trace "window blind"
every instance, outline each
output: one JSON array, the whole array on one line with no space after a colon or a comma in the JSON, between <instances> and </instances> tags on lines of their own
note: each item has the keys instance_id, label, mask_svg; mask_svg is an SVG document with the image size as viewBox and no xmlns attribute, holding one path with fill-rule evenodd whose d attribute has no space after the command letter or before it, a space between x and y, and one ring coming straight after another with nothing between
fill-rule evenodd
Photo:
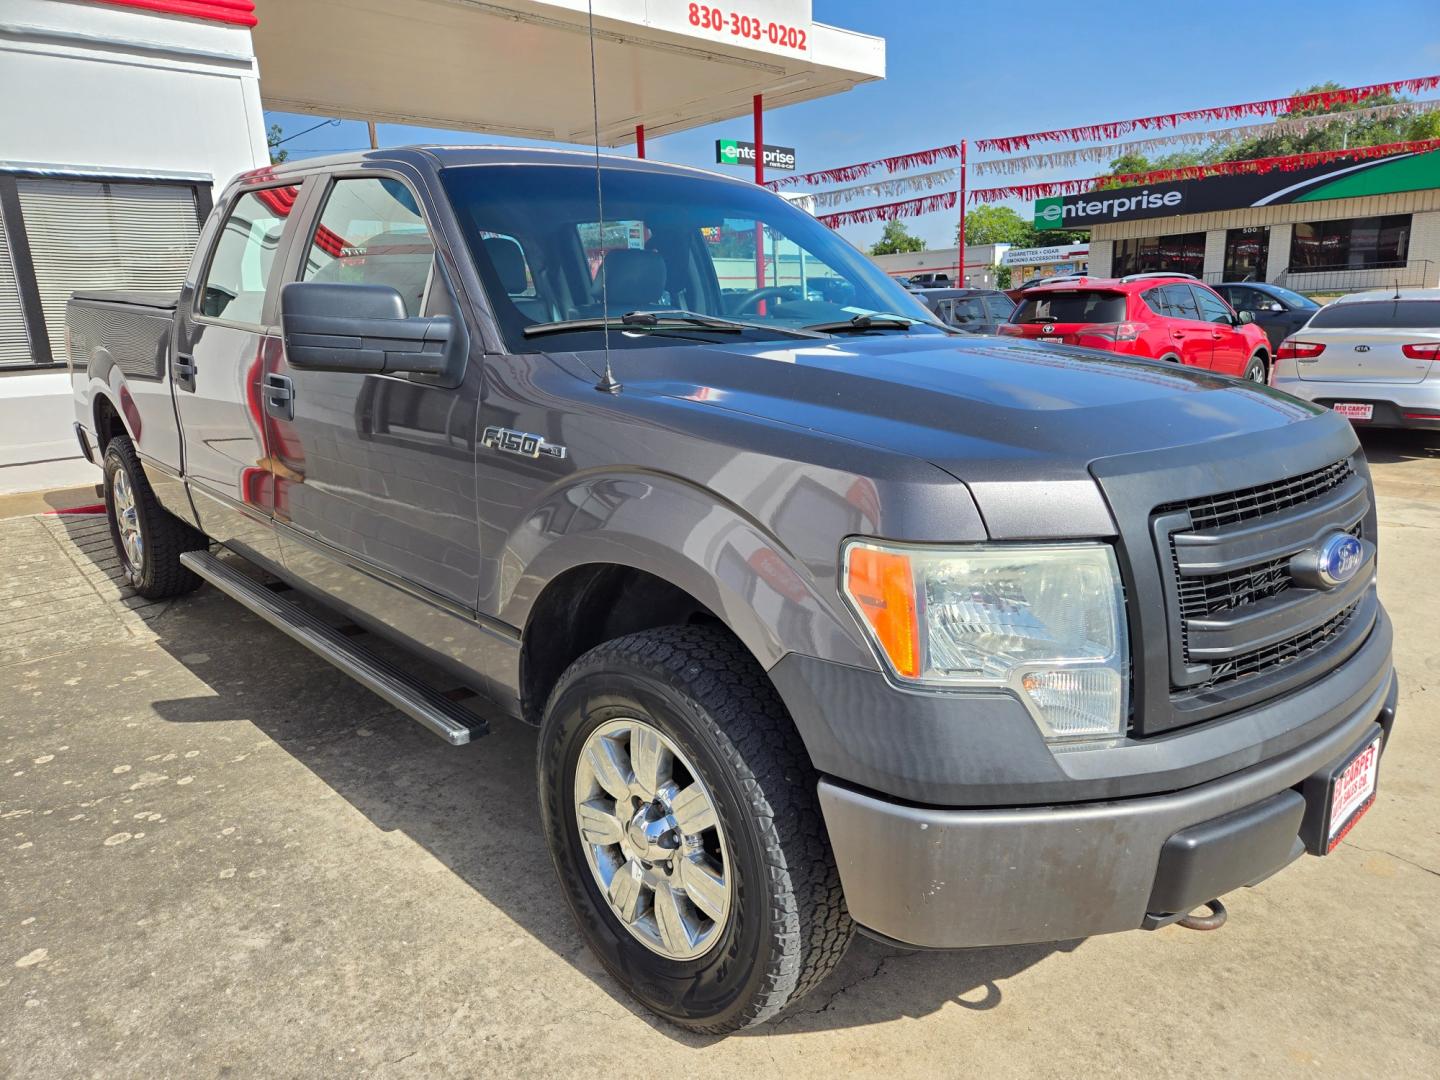
<instances>
[{"instance_id":1,"label":"window blind","mask_svg":"<svg viewBox=\"0 0 1440 1080\"><path fill-rule=\"evenodd\" d=\"M38 178L18 180L17 184L42 311L55 363L66 362L65 305L72 291L92 289L171 291L180 288L198 237L195 195L190 185Z\"/></svg>"},{"instance_id":2,"label":"window blind","mask_svg":"<svg viewBox=\"0 0 1440 1080\"><path fill-rule=\"evenodd\" d=\"M30 347L9 247L5 221L0 214L0 368L23 366L31 363Z\"/></svg>"}]
</instances>

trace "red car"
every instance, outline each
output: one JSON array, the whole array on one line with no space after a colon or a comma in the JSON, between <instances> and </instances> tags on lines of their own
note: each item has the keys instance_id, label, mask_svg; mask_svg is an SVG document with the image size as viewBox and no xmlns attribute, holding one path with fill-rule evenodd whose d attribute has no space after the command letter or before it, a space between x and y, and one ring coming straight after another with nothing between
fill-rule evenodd
<instances>
[{"instance_id":1,"label":"red car","mask_svg":"<svg viewBox=\"0 0 1440 1080\"><path fill-rule=\"evenodd\" d=\"M998 327L999 334L1031 339L1050 340L1128 355L1182 363L1264 383L1271 359L1268 337L1247 313L1239 315L1213 290L1189 276L1164 273L1143 273L1116 279L1088 278L1042 285L1024 292L1009 322Z\"/></svg>"}]
</instances>

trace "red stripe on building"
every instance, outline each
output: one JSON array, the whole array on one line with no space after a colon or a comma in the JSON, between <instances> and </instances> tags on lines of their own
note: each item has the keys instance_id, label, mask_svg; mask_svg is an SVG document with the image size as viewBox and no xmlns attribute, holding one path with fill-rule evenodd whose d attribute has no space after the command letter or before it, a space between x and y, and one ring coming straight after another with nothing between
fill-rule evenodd
<instances>
[{"instance_id":1,"label":"red stripe on building","mask_svg":"<svg viewBox=\"0 0 1440 1080\"><path fill-rule=\"evenodd\" d=\"M256 26L257 22L253 0L94 0L98 3L139 9L152 12L248 27Z\"/></svg>"}]
</instances>

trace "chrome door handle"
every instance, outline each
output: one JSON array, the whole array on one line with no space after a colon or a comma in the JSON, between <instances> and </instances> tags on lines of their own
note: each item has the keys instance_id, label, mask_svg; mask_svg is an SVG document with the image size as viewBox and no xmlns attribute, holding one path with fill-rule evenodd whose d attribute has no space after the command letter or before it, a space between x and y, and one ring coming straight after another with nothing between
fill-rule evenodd
<instances>
[{"instance_id":1,"label":"chrome door handle","mask_svg":"<svg viewBox=\"0 0 1440 1080\"><path fill-rule=\"evenodd\" d=\"M293 382L289 377L272 373L265 375L263 382L263 395L265 411L275 417L286 420L294 420L294 391Z\"/></svg>"}]
</instances>

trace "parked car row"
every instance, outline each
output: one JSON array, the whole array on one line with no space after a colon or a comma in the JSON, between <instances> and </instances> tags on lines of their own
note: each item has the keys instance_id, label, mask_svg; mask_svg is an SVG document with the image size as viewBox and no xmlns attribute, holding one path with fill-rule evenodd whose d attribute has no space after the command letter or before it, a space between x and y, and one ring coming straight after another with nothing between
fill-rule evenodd
<instances>
[{"instance_id":1,"label":"parked car row","mask_svg":"<svg viewBox=\"0 0 1440 1080\"><path fill-rule=\"evenodd\" d=\"M1001 335L1060 342L1131 356L1170 361L1272 385L1294 395L1332 408L1355 423L1379 427L1440 428L1440 379L1428 378L1440 355L1440 290L1387 290L1346 295L1325 306L1283 287L1263 282L1220 283L1212 288L1185 274L1156 272L1111 279L1080 277L1051 279L1023 289L1010 318L995 328ZM926 300L948 322L955 322ZM974 332L991 332L976 323Z\"/></svg>"},{"instance_id":2,"label":"parked car row","mask_svg":"<svg viewBox=\"0 0 1440 1080\"><path fill-rule=\"evenodd\" d=\"M1261 382L1266 381L1272 354L1269 339L1248 312L1237 314L1213 289L1185 276L1166 273L1143 273L1116 279L1080 278L1061 280L1026 290L1009 322L998 329L1000 333L1015 337L1056 341L1128 355L1176 362Z\"/></svg>"}]
</instances>

